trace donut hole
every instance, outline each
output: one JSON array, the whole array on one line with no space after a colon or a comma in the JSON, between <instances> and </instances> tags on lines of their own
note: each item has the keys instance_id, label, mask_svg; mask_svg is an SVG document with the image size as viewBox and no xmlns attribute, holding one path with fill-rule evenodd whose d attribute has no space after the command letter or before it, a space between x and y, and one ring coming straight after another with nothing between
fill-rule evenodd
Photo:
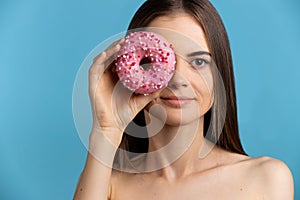
<instances>
[{"instance_id":1,"label":"donut hole","mask_svg":"<svg viewBox=\"0 0 300 200\"><path fill-rule=\"evenodd\" d=\"M151 61L148 57L144 57L140 62L140 66L145 70L148 70L151 66Z\"/></svg>"}]
</instances>

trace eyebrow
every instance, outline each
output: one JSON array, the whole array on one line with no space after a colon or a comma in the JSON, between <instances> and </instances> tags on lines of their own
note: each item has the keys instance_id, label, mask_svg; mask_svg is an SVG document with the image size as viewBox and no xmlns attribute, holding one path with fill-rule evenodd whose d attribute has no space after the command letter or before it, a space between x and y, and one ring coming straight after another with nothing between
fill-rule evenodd
<instances>
[{"instance_id":1,"label":"eyebrow","mask_svg":"<svg viewBox=\"0 0 300 200\"><path fill-rule=\"evenodd\" d=\"M193 52L186 55L189 57L191 57L201 55L207 55L211 56L211 53L204 51L195 51L197 52Z\"/></svg>"}]
</instances>

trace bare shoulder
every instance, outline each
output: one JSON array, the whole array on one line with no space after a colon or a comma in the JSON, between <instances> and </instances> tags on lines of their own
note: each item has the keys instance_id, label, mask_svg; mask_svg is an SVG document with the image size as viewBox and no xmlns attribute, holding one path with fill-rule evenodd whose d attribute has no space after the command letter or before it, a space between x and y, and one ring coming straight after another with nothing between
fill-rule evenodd
<instances>
[{"instance_id":1,"label":"bare shoulder","mask_svg":"<svg viewBox=\"0 0 300 200\"><path fill-rule=\"evenodd\" d=\"M224 172L226 178L225 181L227 181L227 179L234 180L238 187L249 196L253 196L254 198L278 200L283 199L288 200L292 200L294 196L294 186L292 174L290 170L286 164L280 160L273 158L265 156L255 158L240 154L223 151L222 157L225 171Z\"/></svg>"},{"instance_id":2,"label":"bare shoulder","mask_svg":"<svg viewBox=\"0 0 300 200\"><path fill-rule=\"evenodd\" d=\"M283 162L277 159L265 156L255 158L249 158L244 161L247 166L245 169L248 176L249 180L253 180L257 187L261 188L265 196L269 199L287 199L285 200L293 199L294 191L294 187L292 174L290 170L287 165Z\"/></svg>"}]
</instances>

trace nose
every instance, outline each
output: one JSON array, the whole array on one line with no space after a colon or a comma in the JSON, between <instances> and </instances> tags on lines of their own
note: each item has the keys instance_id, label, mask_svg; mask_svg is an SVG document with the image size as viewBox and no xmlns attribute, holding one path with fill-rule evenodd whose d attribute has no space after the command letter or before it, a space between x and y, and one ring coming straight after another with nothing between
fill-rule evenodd
<instances>
[{"instance_id":1,"label":"nose","mask_svg":"<svg viewBox=\"0 0 300 200\"><path fill-rule=\"evenodd\" d=\"M187 87L188 85L188 81L185 77L184 74L185 66L184 68L184 63L185 61L178 56L177 55L176 64L176 69L174 74L171 80L169 81L168 86L171 89L177 89L181 87Z\"/></svg>"},{"instance_id":2,"label":"nose","mask_svg":"<svg viewBox=\"0 0 300 200\"><path fill-rule=\"evenodd\" d=\"M189 85L186 82L186 81L182 75L183 74L181 74L177 71L176 70L171 80L169 81L168 86L171 89L177 89L181 87L186 87Z\"/></svg>"}]
</instances>

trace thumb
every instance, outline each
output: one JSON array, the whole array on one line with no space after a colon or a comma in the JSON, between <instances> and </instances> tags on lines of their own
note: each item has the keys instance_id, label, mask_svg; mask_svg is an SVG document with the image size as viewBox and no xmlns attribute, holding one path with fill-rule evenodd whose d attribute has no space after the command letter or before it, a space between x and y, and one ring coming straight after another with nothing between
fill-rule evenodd
<instances>
[{"instance_id":1,"label":"thumb","mask_svg":"<svg viewBox=\"0 0 300 200\"><path fill-rule=\"evenodd\" d=\"M156 91L156 92L146 95L138 95L132 96L132 103L131 107L134 116L140 111L149 103L156 98L158 98L160 93L160 91Z\"/></svg>"}]
</instances>

